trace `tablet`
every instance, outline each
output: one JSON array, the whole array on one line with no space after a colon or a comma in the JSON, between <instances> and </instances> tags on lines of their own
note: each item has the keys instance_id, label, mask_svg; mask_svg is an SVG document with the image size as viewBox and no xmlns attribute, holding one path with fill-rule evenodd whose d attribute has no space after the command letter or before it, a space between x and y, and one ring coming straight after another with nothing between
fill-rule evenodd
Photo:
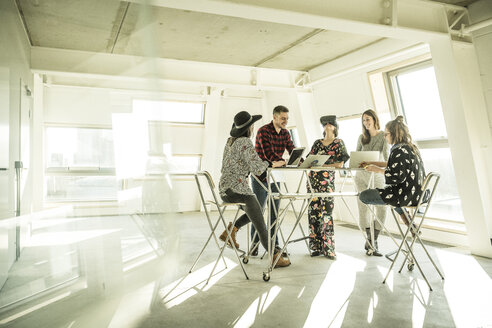
<instances>
[{"instance_id":1,"label":"tablet","mask_svg":"<svg viewBox=\"0 0 492 328\"><path fill-rule=\"evenodd\" d=\"M354 151L350 153L350 157L349 168L358 168L360 164L360 163L365 162L373 161L377 161L379 160L380 152L378 151Z\"/></svg>"},{"instance_id":2,"label":"tablet","mask_svg":"<svg viewBox=\"0 0 492 328\"><path fill-rule=\"evenodd\" d=\"M301 159L303 153L305 149L305 147L297 147L299 148L294 148L291 153L288 161L286 165L286 167L297 167Z\"/></svg>"}]
</instances>

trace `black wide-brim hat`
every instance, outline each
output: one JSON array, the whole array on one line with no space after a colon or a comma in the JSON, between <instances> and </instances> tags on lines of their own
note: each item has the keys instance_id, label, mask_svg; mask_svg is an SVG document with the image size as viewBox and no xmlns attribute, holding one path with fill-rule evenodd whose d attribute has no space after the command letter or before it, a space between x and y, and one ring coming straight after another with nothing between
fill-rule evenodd
<instances>
[{"instance_id":1,"label":"black wide-brim hat","mask_svg":"<svg viewBox=\"0 0 492 328\"><path fill-rule=\"evenodd\" d=\"M320 118L320 122L324 127L326 124L330 124L338 128L338 124L336 120L336 115L325 115L327 116L323 116Z\"/></svg>"},{"instance_id":2,"label":"black wide-brim hat","mask_svg":"<svg viewBox=\"0 0 492 328\"><path fill-rule=\"evenodd\" d=\"M230 134L233 137L239 137L244 134L245 131L254 123L262 118L262 115L251 115L246 111L241 111L235 115L234 120Z\"/></svg>"}]
</instances>

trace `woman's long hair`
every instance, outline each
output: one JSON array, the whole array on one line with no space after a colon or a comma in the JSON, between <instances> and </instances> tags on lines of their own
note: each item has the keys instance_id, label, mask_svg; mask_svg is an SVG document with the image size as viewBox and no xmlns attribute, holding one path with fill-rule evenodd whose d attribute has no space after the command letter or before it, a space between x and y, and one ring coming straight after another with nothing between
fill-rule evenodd
<instances>
[{"instance_id":1,"label":"woman's long hair","mask_svg":"<svg viewBox=\"0 0 492 328\"><path fill-rule=\"evenodd\" d=\"M395 118L394 120L390 121L386 124L386 128L390 134L392 143L395 144L405 144L409 145L416 155L421 158L420 152L417 146L413 142L407 126L404 122L404 118L400 115Z\"/></svg>"},{"instance_id":2,"label":"woman's long hair","mask_svg":"<svg viewBox=\"0 0 492 328\"><path fill-rule=\"evenodd\" d=\"M375 129L378 130L380 129L380 124L379 119L376 112L372 109L368 109L363 113L361 117L362 127L362 140L361 140L364 145L369 143L371 139L371 136L368 129L364 126L364 115L366 115L372 117L374 124Z\"/></svg>"}]
</instances>

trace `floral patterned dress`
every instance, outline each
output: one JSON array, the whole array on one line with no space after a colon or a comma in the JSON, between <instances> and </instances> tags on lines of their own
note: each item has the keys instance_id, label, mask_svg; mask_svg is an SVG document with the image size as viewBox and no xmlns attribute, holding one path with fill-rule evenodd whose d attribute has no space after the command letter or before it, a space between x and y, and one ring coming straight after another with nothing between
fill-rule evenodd
<instances>
[{"instance_id":1,"label":"floral patterned dress","mask_svg":"<svg viewBox=\"0 0 492 328\"><path fill-rule=\"evenodd\" d=\"M333 197L315 197L311 202L308 209L308 217L310 236L309 245L312 252L318 252L328 257L335 257L334 227L333 222L333 215L334 201ZM326 164L331 164L341 162L346 162L350 157L347 152L343 140L335 138L333 142L327 146L323 145L322 140L316 140L313 145L310 154L331 155ZM310 171L308 175L311 185L315 192L335 192L335 171ZM308 191L311 191L308 184Z\"/></svg>"}]
</instances>

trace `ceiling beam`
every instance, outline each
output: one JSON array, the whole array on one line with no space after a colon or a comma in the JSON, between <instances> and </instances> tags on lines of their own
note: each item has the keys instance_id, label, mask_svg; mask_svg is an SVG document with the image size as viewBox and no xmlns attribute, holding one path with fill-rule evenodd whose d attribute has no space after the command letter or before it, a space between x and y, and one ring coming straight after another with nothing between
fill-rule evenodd
<instances>
[{"instance_id":1,"label":"ceiling beam","mask_svg":"<svg viewBox=\"0 0 492 328\"><path fill-rule=\"evenodd\" d=\"M295 83L304 77L306 72L234 65L207 63L159 58L151 58L132 56L38 47L31 47L31 70L35 73L53 76L76 77L111 81L122 80L145 84L152 84L173 83L222 88L237 88L253 90L267 90L304 89L303 83Z\"/></svg>"},{"instance_id":2,"label":"ceiling beam","mask_svg":"<svg viewBox=\"0 0 492 328\"><path fill-rule=\"evenodd\" d=\"M223 0L128 0L136 3L219 15L284 24L352 33L427 42L435 38L448 37L448 25L446 11L455 8L462 10L465 8L440 3L421 0L407 0L403 1L391 0L350 0L338 1L316 0L301 1L295 0L237 0L233 1ZM399 10L393 10L397 2Z\"/></svg>"},{"instance_id":3,"label":"ceiling beam","mask_svg":"<svg viewBox=\"0 0 492 328\"><path fill-rule=\"evenodd\" d=\"M117 12L116 17L113 23L113 26L110 37L107 44L106 51L109 53L113 53L121 31L124 22L130 6L130 2L125 1L121 1Z\"/></svg>"},{"instance_id":4,"label":"ceiling beam","mask_svg":"<svg viewBox=\"0 0 492 328\"><path fill-rule=\"evenodd\" d=\"M295 41L278 51L264 58L255 64L253 66L257 67L273 59L291 49L296 46L297 46L313 37L314 36L324 31L323 29L317 29L305 35L299 39Z\"/></svg>"}]
</instances>

